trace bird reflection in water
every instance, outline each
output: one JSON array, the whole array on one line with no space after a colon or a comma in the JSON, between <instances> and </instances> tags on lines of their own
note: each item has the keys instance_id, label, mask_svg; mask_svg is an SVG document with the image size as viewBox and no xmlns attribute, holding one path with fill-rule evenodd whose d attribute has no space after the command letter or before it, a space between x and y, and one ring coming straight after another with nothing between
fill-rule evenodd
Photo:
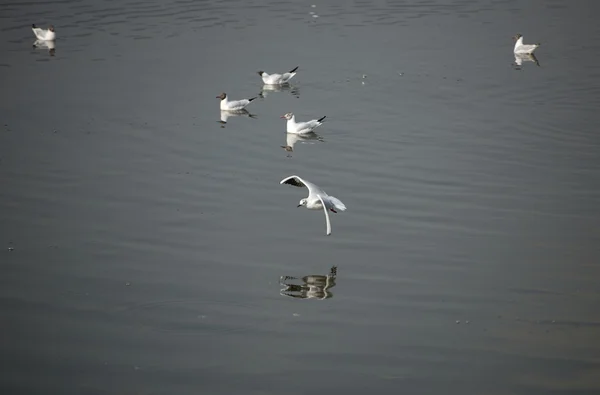
<instances>
[{"instance_id":1,"label":"bird reflection in water","mask_svg":"<svg viewBox=\"0 0 600 395\"><path fill-rule=\"evenodd\" d=\"M265 84L259 94L260 98L266 98L270 93L279 92L288 92L295 97L298 98L300 93L298 88L294 86L289 84L277 85L269 85Z\"/></svg>"},{"instance_id":2,"label":"bird reflection in water","mask_svg":"<svg viewBox=\"0 0 600 395\"><path fill-rule=\"evenodd\" d=\"M301 135L290 133L286 133L286 145L279 146L284 149L288 153L287 157L291 157L291 154L294 150L294 145L299 142L302 143L307 143L311 144L315 141L324 142L324 138L313 132L311 133Z\"/></svg>"},{"instance_id":3,"label":"bird reflection in water","mask_svg":"<svg viewBox=\"0 0 600 395\"><path fill-rule=\"evenodd\" d=\"M301 278L303 284L293 284L291 280L298 280L298 278L289 276L280 276L280 285L286 286L279 291L281 295L295 298L306 299L316 299L323 300L333 297L333 295L330 291L336 284L337 268L336 266L332 266L328 275L309 275Z\"/></svg>"},{"instance_id":4,"label":"bird reflection in water","mask_svg":"<svg viewBox=\"0 0 600 395\"><path fill-rule=\"evenodd\" d=\"M515 62L513 64L516 70L521 70L522 66L524 62L531 62L535 63L539 68L540 64L537 58L534 54L520 54L514 53L515 58Z\"/></svg>"},{"instance_id":5,"label":"bird reflection in water","mask_svg":"<svg viewBox=\"0 0 600 395\"><path fill-rule=\"evenodd\" d=\"M218 121L223 129L227 123L229 118L232 117L243 116L247 116L251 118L256 118L256 115L252 114L247 110L246 109L242 109L242 110L231 111L223 110L220 111L220 120Z\"/></svg>"},{"instance_id":6,"label":"bird reflection in water","mask_svg":"<svg viewBox=\"0 0 600 395\"><path fill-rule=\"evenodd\" d=\"M37 39L33 44L33 48L37 48L48 49L49 55L54 57L56 49L55 46L55 41L51 40L52 41L41 40Z\"/></svg>"}]
</instances>

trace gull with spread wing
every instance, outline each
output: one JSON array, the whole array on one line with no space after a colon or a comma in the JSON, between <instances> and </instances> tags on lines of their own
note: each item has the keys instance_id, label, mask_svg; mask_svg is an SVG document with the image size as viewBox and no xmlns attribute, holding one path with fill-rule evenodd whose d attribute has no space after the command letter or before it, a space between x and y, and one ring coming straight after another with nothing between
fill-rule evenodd
<instances>
[{"instance_id":1,"label":"gull with spread wing","mask_svg":"<svg viewBox=\"0 0 600 395\"><path fill-rule=\"evenodd\" d=\"M263 71L258 71L258 73L262 79L264 84L269 85L280 85L288 83L290 79L296 75L296 71L299 67L295 67L295 68L286 73L280 74L269 74Z\"/></svg>"},{"instance_id":2,"label":"gull with spread wing","mask_svg":"<svg viewBox=\"0 0 600 395\"><path fill-rule=\"evenodd\" d=\"M52 25L51 24L47 30L45 29L39 28L34 24L32 24L32 30L38 40L45 41L50 41L55 40L56 36L54 26Z\"/></svg>"},{"instance_id":3,"label":"gull with spread wing","mask_svg":"<svg viewBox=\"0 0 600 395\"><path fill-rule=\"evenodd\" d=\"M536 48L540 46L541 45L540 43L536 44L523 44L523 37L521 34L517 34L512 38L515 40L514 53L517 54L533 54Z\"/></svg>"},{"instance_id":4,"label":"gull with spread wing","mask_svg":"<svg viewBox=\"0 0 600 395\"><path fill-rule=\"evenodd\" d=\"M326 219L326 234L331 235L331 225L328 212L338 213L336 210L345 211L346 207L343 202L333 196L329 196L325 191L316 185L297 176L293 175L282 180L279 184L286 184L298 187L306 187L309 191L309 196L300 200L297 207L305 206L307 209L316 210L323 209Z\"/></svg>"}]
</instances>

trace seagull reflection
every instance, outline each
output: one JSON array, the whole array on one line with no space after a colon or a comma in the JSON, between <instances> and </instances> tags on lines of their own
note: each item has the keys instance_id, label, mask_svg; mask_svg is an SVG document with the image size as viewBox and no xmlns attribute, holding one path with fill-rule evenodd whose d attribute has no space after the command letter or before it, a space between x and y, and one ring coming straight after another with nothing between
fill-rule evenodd
<instances>
[{"instance_id":1,"label":"seagull reflection","mask_svg":"<svg viewBox=\"0 0 600 395\"><path fill-rule=\"evenodd\" d=\"M513 64L517 70L520 70L523 63L524 62L534 62L537 66L541 66L538 60L534 54L516 54L518 53L514 54L515 58L515 62Z\"/></svg>"},{"instance_id":2,"label":"seagull reflection","mask_svg":"<svg viewBox=\"0 0 600 395\"><path fill-rule=\"evenodd\" d=\"M286 146L282 145L281 148L288 152L288 157L291 157L291 153L294 149L294 145L299 142L304 143L313 144L314 141L324 142L324 138L313 132L312 133L302 134L302 135L290 133L286 133Z\"/></svg>"},{"instance_id":3,"label":"seagull reflection","mask_svg":"<svg viewBox=\"0 0 600 395\"><path fill-rule=\"evenodd\" d=\"M233 111L229 110L221 110L220 113L220 121L218 121L222 126L220 127L224 128L227 123L229 118L232 117L243 116L247 116L251 118L256 118L256 115L252 114L248 111L246 109L242 109L242 110Z\"/></svg>"},{"instance_id":4,"label":"seagull reflection","mask_svg":"<svg viewBox=\"0 0 600 395\"><path fill-rule=\"evenodd\" d=\"M48 49L50 56L54 56L55 54L55 41L51 40L51 41L44 40L40 40L38 39L33 43L33 47L36 48Z\"/></svg>"},{"instance_id":5,"label":"seagull reflection","mask_svg":"<svg viewBox=\"0 0 600 395\"><path fill-rule=\"evenodd\" d=\"M286 91L288 92L297 98L299 98L299 88L289 84L277 85L269 85L265 84L262 88L261 92L258 94L262 98L266 98L270 93L275 92L281 92Z\"/></svg>"},{"instance_id":6,"label":"seagull reflection","mask_svg":"<svg viewBox=\"0 0 600 395\"><path fill-rule=\"evenodd\" d=\"M312 275L306 276L301 279L304 284L291 284L289 280L299 280L295 277L285 276L280 276L280 284L286 287L280 290L280 295L296 298L305 299L316 299L323 300L333 297L333 295L329 290L336 285L337 268L336 266L332 266L328 275Z\"/></svg>"}]
</instances>

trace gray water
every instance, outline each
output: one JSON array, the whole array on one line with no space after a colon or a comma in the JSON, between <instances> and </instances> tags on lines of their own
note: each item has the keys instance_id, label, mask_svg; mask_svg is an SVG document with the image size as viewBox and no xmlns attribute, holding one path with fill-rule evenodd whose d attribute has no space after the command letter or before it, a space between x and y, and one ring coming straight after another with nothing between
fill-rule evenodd
<instances>
[{"instance_id":1,"label":"gray water","mask_svg":"<svg viewBox=\"0 0 600 395\"><path fill-rule=\"evenodd\" d=\"M600 230L600 137L600 29L597 2L587 1L307 1L95 1L13 2L0 4L0 303L2 319L0 390L4 394L367 394L596 394L600 392ZM348 211L331 215L333 235L326 237L323 213L295 207L307 191L278 183L293 173L314 182L347 204ZM295 142L292 153L279 148L288 143L281 114L292 111L300 121L327 116L315 139ZM235 100L260 95L247 109L256 117L238 116L221 125L217 95L223 91ZM291 88L265 92L256 71L282 72L300 66ZM512 35L523 33L526 43L542 42L535 61L515 66ZM56 26L56 49L32 48L31 23ZM327 274L336 265L337 275L326 288L302 286L302 276Z\"/></svg>"}]
</instances>

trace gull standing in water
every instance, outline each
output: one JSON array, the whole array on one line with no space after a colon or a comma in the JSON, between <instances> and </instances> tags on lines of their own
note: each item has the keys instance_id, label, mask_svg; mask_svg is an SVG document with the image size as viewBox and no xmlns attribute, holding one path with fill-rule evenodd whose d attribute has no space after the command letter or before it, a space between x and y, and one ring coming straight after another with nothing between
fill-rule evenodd
<instances>
[{"instance_id":1,"label":"gull standing in water","mask_svg":"<svg viewBox=\"0 0 600 395\"><path fill-rule=\"evenodd\" d=\"M297 176L293 175L282 180L279 184L286 184L298 187L306 187L309 191L309 196L300 200L297 207L305 206L307 209L316 210L323 209L326 219L326 235L331 235L331 225L328 212L338 213L336 210L345 211L347 207L340 200L333 196L329 196L326 192L316 185Z\"/></svg>"},{"instance_id":2,"label":"gull standing in water","mask_svg":"<svg viewBox=\"0 0 600 395\"><path fill-rule=\"evenodd\" d=\"M536 48L540 46L541 45L540 43L536 44L523 44L523 37L521 34L517 34L512 38L515 40L514 53L517 54L533 54Z\"/></svg>"},{"instance_id":3,"label":"gull standing in water","mask_svg":"<svg viewBox=\"0 0 600 395\"><path fill-rule=\"evenodd\" d=\"M258 71L258 73L262 78L264 84L269 85L280 85L288 83L290 79L296 75L296 71L299 67L295 67L295 68L286 73L282 74L269 74L263 71Z\"/></svg>"},{"instance_id":4,"label":"gull standing in water","mask_svg":"<svg viewBox=\"0 0 600 395\"><path fill-rule=\"evenodd\" d=\"M38 40L43 41L51 41L55 40L56 36L55 30L53 25L50 25L48 29L44 29L36 27L36 25L32 23L32 30Z\"/></svg>"},{"instance_id":5,"label":"gull standing in water","mask_svg":"<svg viewBox=\"0 0 600 395\"><path fill-rule=\"evenodd\" d=\"M318 119L314 119L306 122L296 122L294 113L289 112L280 117L287 120L287 125L286 127L287 133L300 134L305 134L313 132L316 128L322 125L326 115Z\"/></svg>"},{"instance_id":6,"label":"gull standing in water","mask_svg":"<svg viewBox=\"0 0 600 395\"><path fill-rule=\"evenodd\" d=\"M222 93L215 98L221 99L220 105L220 109L226 111L239 111L244 109L251 102L258 97L254 97L249 99L245 99L232 101L229 100L226 93Z\"/></svg>"}]
</instances>

